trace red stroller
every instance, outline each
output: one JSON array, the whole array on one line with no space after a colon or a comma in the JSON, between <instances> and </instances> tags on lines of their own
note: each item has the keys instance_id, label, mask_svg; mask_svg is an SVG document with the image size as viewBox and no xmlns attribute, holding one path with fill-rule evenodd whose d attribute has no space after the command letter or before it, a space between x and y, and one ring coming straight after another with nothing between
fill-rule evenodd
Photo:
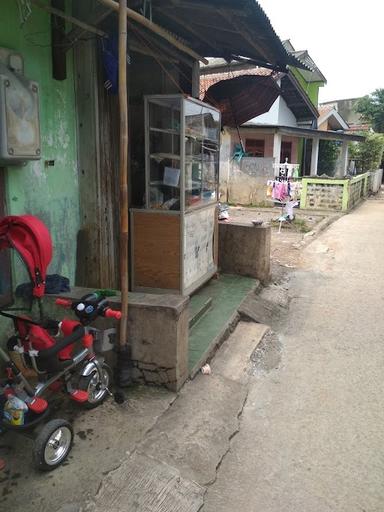
<instances>
[{"instance_id":1,"label":"red stroller","mask_svg":"<svg viewBox=\"0 0 384 512\"><path fill-rule=\"evenodd\" d=\"M111 380L110 369L99 356L95 355L93 348L94 338L92 332L87 326L99 316L120 319L121 313L110 308L106 298L99 291L89 294L74 302L64 299L56 299L56 304L72 309L79 320L64 319L60 322L44 318L42 301L45 291L46 271L52 256L52 245L49 231L40 220L31 215L6 217L0 220L0 251L9 248L16 250L27 267L32 286L32 295L39 305L39 321L33 320L16 308L1 308L0 315L13 319L15 334L8 340L6 350L0 348L0 358L5 362L6 378L0 382L0 431L13 430L19 432L33 432L36 436L33 449L34 464L41 470L52 470L64 461L71 449L73 438L73 431L70 423L62 419L53 419L42 425L49 414L49 405L43 394L49 391L53 392L64 391L75 401L83 404L89 408L98 406L111 394L108 388ZM12 353L17 353L19 359L24 367L35 372L36 377L34 382L24 376L19 366L15 364Z\"/></svg>"}]
</instances>

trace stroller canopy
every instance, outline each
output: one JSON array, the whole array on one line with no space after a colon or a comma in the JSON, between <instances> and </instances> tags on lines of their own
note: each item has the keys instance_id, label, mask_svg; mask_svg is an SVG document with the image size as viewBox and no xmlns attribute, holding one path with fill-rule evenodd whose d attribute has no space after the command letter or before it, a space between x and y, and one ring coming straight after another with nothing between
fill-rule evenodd
<instances>
[{"instance_id":1,"label":"stroller canopy","mask_svg":"<svg viewBox=\"0 0 384 512\"><path fill-rule=\"evenodd\" d=\"M0 250L7 248L13 248L19 253L27 267L31 278L33 289L33 296L38 297L44 296L45 291L45 281L47 268L52 258L52 242L50 234L44 223L36 217L29 215L24 215L20 216L8 216L0 219Z\"/></svg>"}]
</instances>

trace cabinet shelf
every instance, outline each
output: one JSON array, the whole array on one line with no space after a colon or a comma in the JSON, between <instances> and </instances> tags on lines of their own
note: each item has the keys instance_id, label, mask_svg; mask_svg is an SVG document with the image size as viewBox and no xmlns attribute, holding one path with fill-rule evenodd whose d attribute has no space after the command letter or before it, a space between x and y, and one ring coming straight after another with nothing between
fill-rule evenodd
<instances>
[{"instance_id":1,"label":"cabinet shelf","mask_svg":"<svg viewBox=\"0 0 384 512\"><path fill-rule=\"evenodd\" d=\"M151 153L149 156L154 159L160 161L164 159L179 160L181 159L181 156L176 154L168 153Z\"/></svg>"},{"instance_id":2,"label":"cabinet shelf","mask_svg":"<svg viewBox=\"0 0 384 512\"><path fill-rule=\"evenodd\" d=\"M150 131L153 132L164 133L174 135L180 135L180 132L176 130L172 129L166 129L153 127L149 127Z\"/></svg>"},{"instance_id":3,"label":"cabinet shelf","mask_svg":"<svg viewBox=\"0 0 384 512\"><path fill-rule=\"evenodd\" d=\"M218 139L214 139L207 137L202 134L198 134L188 133L186 131L185 136L186 137L192 139L197 140L201 142L206 141L219 145L219 141Z\"/></svg>"}]
</instances>

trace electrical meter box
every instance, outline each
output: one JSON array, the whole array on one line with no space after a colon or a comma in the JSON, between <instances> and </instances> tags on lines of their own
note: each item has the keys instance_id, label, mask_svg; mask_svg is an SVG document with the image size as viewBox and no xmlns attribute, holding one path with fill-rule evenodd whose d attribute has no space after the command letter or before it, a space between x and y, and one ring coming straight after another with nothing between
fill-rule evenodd
<instances>
[{"instance_id":1,"label":"electrical meter box","mask_svg":"<svg viewBox=\"0 0 384 512\"><path fill-rule=\"evenodd\" d=\"M39 88L36 82L28 80L23 74L23 61L21 55L6 49L0 48L0 165L17 165L30 160L39 160L41 156L39 110Z\"/></svg>"}]
</instances>

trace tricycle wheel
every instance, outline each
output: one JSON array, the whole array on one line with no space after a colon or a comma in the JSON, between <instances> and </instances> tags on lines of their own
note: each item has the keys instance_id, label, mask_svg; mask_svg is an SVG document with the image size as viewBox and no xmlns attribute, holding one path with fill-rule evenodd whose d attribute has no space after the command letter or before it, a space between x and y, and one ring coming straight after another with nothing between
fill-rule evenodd
<instances>
[{"instance_id":1,"label":"tricycle wheel","mask_svg":"<svg viewBox=\"0 0 384 512\"><path fill-rule=\"evenodd\" d=\"M49 471L54 469L62 463L66 458L72 446L73 438L73 429L68 421L61 419L56 419L48 422L40 432L35 441L33 449L33 458L36 468L42 471Z\"/></svg>"},{"instance_id":2,"label":"tricycle wheel","mask_svg":"<svg viewBox=\"0 0 384 512\"><path fill-rule=\"evenodd\" d=\"M107 398L110 393L108 388L111 381L111 370L107 364L103 363L101 367L101 379L99 372L96 368L90 375L81 377L79 381L78 388L88 393L88 401L84 404L86 408L93 409L99 405Z\"/></svg>"}]
</instances>

